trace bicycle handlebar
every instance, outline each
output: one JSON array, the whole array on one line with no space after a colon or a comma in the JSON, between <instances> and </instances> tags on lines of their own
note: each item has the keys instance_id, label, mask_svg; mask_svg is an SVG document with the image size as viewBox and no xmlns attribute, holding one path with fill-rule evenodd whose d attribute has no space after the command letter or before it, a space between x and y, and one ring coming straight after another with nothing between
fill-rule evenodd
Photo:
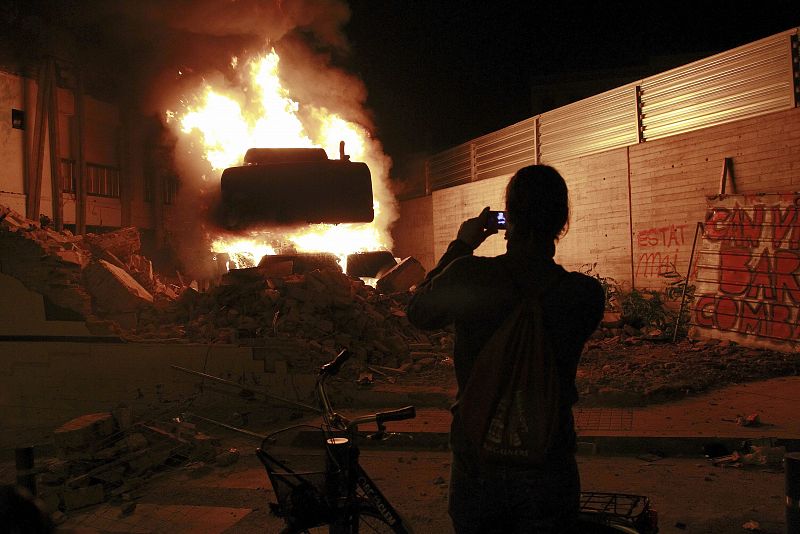
<instances>
[{"instance_id":1,"label":"bicycle handlebar","mask_svg":"<svg viewBox=\"0 0 800 534\"><path fill-rule=\"evenodd\" d=\"M347 349L343 349L332 361L325 364L321 367L319 372L320 376L333 376L337 375L341 367L353 354Z\"/></svg>"},{"instance_id":2,"label":"bicycle handlebar","mask_svg":"<svg viewBox=\"0 0 800 534\"><path fill-rule=\"evenodd\" d=\"M388 421L398 421L415 418L416 414L415 407L411 405L406 407L386 412L380 412L375 414L377 423L379 426Z\"/></svg>"},{"instance_id":3,"label":"bicycle handlebar","mask_svg":"<svg viewBox=\"0 0 800 534\"><path fill-rule=\"evenodd\" d=\"M349 420L334 411L325 390L325 379L330 376L335 376L339 371L341 367L353 354L345 348L331 361L321 366L316 386L319 402L321 406L323 418L328 425L348 431L354 431L359 424L375 421L380 434L385 430L384 423L391 421L399 421L413 418L417 415L414 405L394 410L359 417Z\"/></svg>"}]
</instances>

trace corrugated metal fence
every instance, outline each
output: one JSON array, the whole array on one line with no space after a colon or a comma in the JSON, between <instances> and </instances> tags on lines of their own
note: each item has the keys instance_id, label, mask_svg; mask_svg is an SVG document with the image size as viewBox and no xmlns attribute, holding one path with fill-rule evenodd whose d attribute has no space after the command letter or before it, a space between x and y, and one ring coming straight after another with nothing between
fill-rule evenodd
<instances>
[{"instance_id":1,"label":"corrugated metal fence","mask_svg":"<svg viewBox=\"0 0 800 534\"><path fill-rule=\"evenodd\" d=\"M787 31L571 104L536 116L432 156L426 164L426 193L469 182L510 174L520 167L538 162L549 163L635 144L794 107L800 102L800 67L798 63L798 27Z\"/></svg>"}]
</instances>

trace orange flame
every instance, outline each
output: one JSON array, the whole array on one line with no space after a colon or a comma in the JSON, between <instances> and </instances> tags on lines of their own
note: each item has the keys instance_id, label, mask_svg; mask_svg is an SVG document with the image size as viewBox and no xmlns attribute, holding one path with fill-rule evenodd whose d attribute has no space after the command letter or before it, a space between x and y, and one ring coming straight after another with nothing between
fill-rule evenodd
<instances>
[{"instance_id":1,"label":"orange flame","mask_svg":"<svg viewBox=\"0 0 800 534\"><path fill-rule=\"evenodd\" d=\"M202 157L209 163L217 179L224 168L241 164L245 151L252 147L277 148L322 146L330 159L339 158L339 142L343 141L353 161L365 161L373 174L373 191L386 191L386 187L376 183L386 171L383 167L386 158L379 149L377 154L367 131L361 126L347 121L336 113L320 107L307 106L306 113L300 113L300 104L292 99L290 93L282 84L278 74L279 58L274 49L243 64L235 57L231 63L233 70L244 70L240 86L224 89L205 83L191 104L186 104L183 112L167 112L167 122L176 122L183 135L190 136L202 150ZM387 249L391 246L387 217L381 215L381 205L374 201L375 221L365 224L315 225L281 235L279 240L290 242L298 252L330 252L340 257L341 268L346 269L346 256L355 252ZM232 268L256 265L264 254L276 254L275 248L267 244L267 239L274 236L276 230L267 228L259 232L252 232L249 238L217 236L211 241L211 252L228 254Z\"/></svg>"}]
</instances>

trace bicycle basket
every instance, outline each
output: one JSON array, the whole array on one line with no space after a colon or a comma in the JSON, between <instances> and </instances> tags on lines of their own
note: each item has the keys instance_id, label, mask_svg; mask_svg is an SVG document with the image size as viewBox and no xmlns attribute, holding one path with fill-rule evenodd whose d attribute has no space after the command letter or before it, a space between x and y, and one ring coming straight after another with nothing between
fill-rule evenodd
<instances>
[{"instance_id":1,"label":"bicycle basket","mask_svg":"<svg viewBox=\"0 0 800 534\"><path fill-rule=\"evenodd\" d=\"M261 447L255 453L264 466L278 502L269 504L273 514L284 519L292 529L301 530L327 524L333 516L333 503L329 502L326 484L330 483L332 476L338 474L338 470L326 469L327 451L325 447L325 434L317 427L302 425L306 429L314 429L320 436L318 446L304 449L301 454L284 454L280 460L277 456L281 451L275 444L280 435L295 432L301 427L292 427L273 433L262 442ZM269 447L270 451L264 450Z\"/></svg>"},{"instance_id":2,"label":"bicycle basket","mask_svg":"<svg viewBox=\"0 0 800 534\"><path fill-rule=\"evenodd\" d=\"M584 491L580 495L580 510L582 518L593 520L602 524L621 524L636 527L639 532L654 533L658 531L657 524L657 515L651 507L649 499L645 496L626 494Z\"/></svg>"}]
</instances>

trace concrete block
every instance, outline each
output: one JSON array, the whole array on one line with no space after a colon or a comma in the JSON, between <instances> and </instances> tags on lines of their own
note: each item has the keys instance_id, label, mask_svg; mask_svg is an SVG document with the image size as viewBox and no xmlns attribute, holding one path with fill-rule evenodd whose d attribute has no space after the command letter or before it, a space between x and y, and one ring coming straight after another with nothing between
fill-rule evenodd
<instances>
[{"instance_id":1,"label":"concrete block","mask_svg":"<svg viewBox=\"0 0 800 534\"><path fill-rule=\"evenodd\" d=\"M100 447L98 442L115 432L115 423L111 413L96 413L80 416L65 423L54 431L54 438L56 446L62 449L81 449L88 448L94 450Z\"/></svg>"},{"instance_id":2,"label":"concrete block","mask_svg":"<svg viewBox=\"0 0 800 534\"><path fill-rule=\"evenodd\" d=\"M99 308L107 312L132 312L154 302L153 296L130 275L124 270L104 260L99 260L86 267L83 272L86 286Z\"/></svg>"},{"instance_id":3,"label":"concrete block","mask_svg":"<svg viewBox=\"0 0 800 534\"><path fill-rule=\"evenodd\" d=\"M388 294L405 291L418 284L424 279L426 272L423 266L414 257L407 257L381 277L376 284L376 289L384 294Z\"/></svg>"},{"instance_id":4,"label":"concrete block","mask_svg":"<svg viewBox=\"0 0 800 534\"><path fill-rule=\"evenodd\" d=\"M105 498L104 488L102 484L95 484L89 486L72 489L70 488L64 488L63 493L63 499L65 511L74 510L83 508L103 502Z\"/></svg>"}]
</instances>

